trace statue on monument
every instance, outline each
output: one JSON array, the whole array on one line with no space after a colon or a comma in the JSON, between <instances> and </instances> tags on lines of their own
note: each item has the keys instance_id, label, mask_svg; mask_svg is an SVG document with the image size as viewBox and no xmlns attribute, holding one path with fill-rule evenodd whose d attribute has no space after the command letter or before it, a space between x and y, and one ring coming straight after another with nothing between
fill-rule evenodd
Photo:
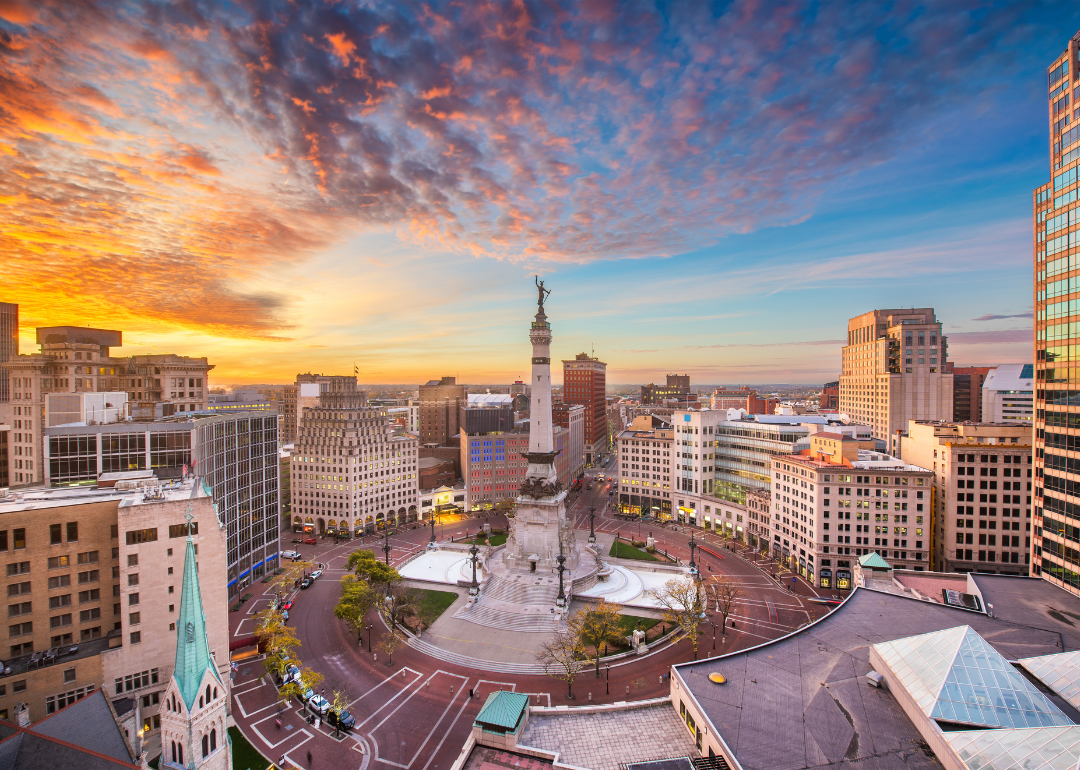
<instances>
[{"instance_id":1,"label":"statue on monument","mask_svg":"<svg viewBox=\"0 0 1080 770\"><path fill-rule=\"evenodd\" d=\"M538 304L540 312L543 312L543 307L546 297L550 295L551 292L544 287L544 281L539 280L538 275L534 277L538 292Z\"/></svg>"}]
</instances>

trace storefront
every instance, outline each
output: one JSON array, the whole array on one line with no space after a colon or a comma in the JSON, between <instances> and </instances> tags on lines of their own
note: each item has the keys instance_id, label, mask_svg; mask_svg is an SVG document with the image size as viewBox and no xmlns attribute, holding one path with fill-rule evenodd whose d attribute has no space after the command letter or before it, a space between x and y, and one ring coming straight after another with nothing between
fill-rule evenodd
<instances>
[{"instance_id":1,"label":"storefront","mask_svg":"<svg viewBox=\"0 0 1080 770\"><path fill-rule=\"evenodd\" d=\"M837 589L850 589L851 585L851 573L847 570L837 570Z\"/></svg>"},{"instance_id":2,"label":"storefront","mask_svg":"<svg viewBox=\"0 0 1080 770\"><path fill-rule=\"evenodd\" d=\"M824 568L820 571L819 586L822 588L832 588L832 573L831 569Z\"/></svg>"}]
</instances>

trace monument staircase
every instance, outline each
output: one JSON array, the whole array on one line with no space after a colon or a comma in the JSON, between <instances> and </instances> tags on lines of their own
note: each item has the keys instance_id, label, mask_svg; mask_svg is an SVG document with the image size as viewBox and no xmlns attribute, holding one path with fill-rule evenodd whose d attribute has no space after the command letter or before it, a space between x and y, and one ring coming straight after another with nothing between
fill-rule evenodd
<instances>
[{"instance_id":1,"label":"monument staircase","mask_svg":"<svg viewBox=\"0 0 1080 770\"><path fill-rule=\"evenodd\" d=\"M558 578L547 574L525 573L505 573L501 574L490 574L478 602L461 608L454 616L486 627L521 632L550 632L560 627L562 620L561 611L555 606L558 593Z\"/></svg>"}]
</instances>

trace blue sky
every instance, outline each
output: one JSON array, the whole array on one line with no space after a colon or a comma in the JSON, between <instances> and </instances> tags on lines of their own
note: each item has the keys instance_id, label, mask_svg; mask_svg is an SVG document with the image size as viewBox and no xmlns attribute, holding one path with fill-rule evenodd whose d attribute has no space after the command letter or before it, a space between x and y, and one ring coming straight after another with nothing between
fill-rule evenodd
<instances>
[{"instance_id":1,"label":"blue sky","mask_svg":"<svg viewBox=\"0 0 1080 770\"><path fill-rule=\"evenodd\" d=\"M1048 179L1045 69L1080 26L1080 5L1064 2L729 2L708 4L535 2L458 4L292 3L262 0L223 4L186 1L160 4L6 3L0 9L4 63L0 200L8 225L0 239L10 270L4 299L22 304L25 350L37 324L80 323L124 328L125 352L164 351L211 357L217 383L287 381L298 371L349 372L355 362L364 382L414 382L452 373L469 382L507 381L524 374L536 272L548 282L557 358L592 349L609 363L609 382L649 382L678 371L701 383L823 382L837 377L847 318L879 306L934 306L950 339L950 358L962 365L1027 361L1031 350L1030 190Z\"/></svg>"}]
</instances>

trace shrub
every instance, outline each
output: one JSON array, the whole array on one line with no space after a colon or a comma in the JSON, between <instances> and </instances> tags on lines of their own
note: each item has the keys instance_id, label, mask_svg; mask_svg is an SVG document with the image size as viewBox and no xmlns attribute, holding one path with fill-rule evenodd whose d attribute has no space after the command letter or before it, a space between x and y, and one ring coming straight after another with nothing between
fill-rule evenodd
<instances>
[{"instance_id":1,"label":"shrub","mask_svg":"<svg viewBox=\"0 0 1080 770\"><path fill-rule=\"evenodd\" d=\"M632 540L631 543L632 546L638 548L642 548L646 545L644 541Z\"/></svg>"},{"instance_id":2,"label":"shrub","mask_svg":"<svg viewBox=\"0 0 1080 770\"><path fill-rule=\"evenodd\" d=\"M656 547L654 546L647 546L645 549L647 553L653 554L657 553L656 552Z\"/></svg>"}]
</instances>

